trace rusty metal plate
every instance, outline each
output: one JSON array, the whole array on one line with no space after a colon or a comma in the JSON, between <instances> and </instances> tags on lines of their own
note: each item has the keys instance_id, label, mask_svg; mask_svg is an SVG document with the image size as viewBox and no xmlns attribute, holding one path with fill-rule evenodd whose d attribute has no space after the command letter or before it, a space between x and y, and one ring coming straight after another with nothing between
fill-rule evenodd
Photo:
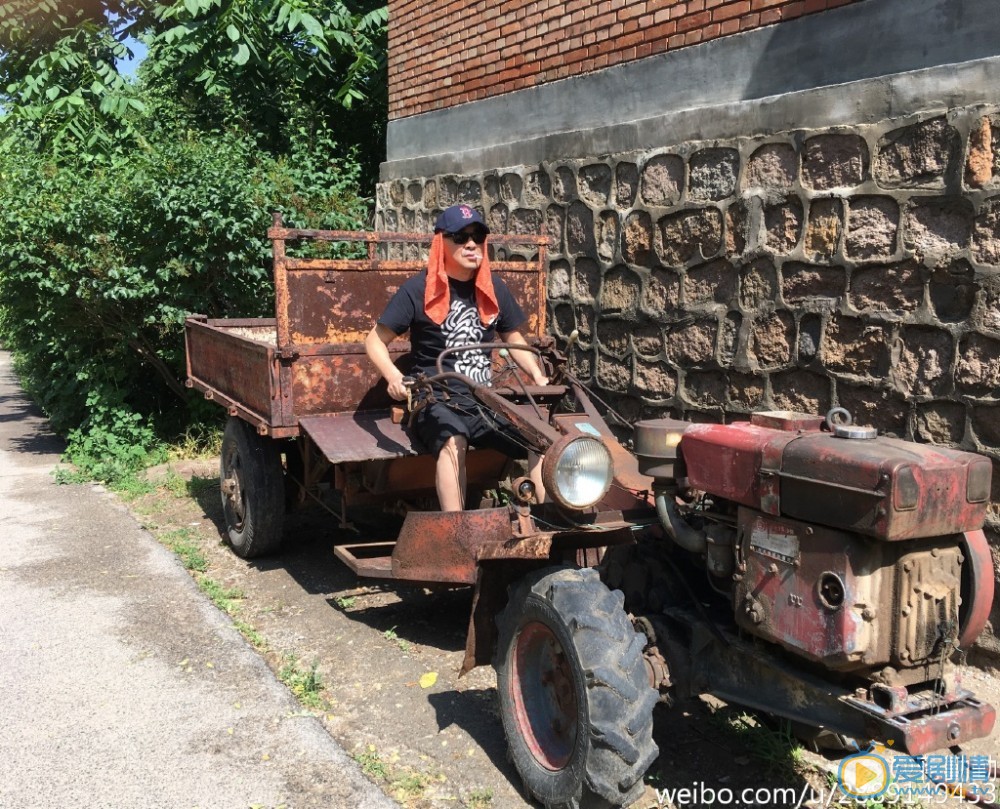
<instances>
[{"instance_id":1,"label":"rusty metal plate","mask_svg":"<svg viewBox=\"0 0 1000 809\"><path fill-rule=\"evenodd\" d=\"M299 421L300 428L309 435L328 460L335 464L344 462L394 458L418 454L402 426L393 423L388 412L373 412L332 415L304 418Z\"/></svg>"}]
</instances>

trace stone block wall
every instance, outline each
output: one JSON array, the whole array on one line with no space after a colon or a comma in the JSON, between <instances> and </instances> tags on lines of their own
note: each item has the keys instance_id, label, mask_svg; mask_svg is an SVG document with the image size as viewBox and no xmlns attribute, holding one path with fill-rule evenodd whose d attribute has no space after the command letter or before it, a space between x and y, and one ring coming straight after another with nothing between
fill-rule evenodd
<instances>
[{"instance_id":1,"label":"stone block wall","mask_svg":"<svg viewBox=\"0 0 1000 809\"><path fill-rule=\"evenodd\" d=\"M822 414L835 405L846 407L859 422L894 436L982 452L994 460L993 500L988 528L998 561L1000 528L1000 109L976 107L858 126L710 142L692 142L646 151L499 169L468 176L453 175L394 180L378 187L378 227L428 231L438 210L461 201L480 208L497 232L537 232L543 225L554 240L548 280L550 331L564 340L576 329L580 340L571 352L574 370L630 419L667 413L698 421L735 420L757 409L791 409ZM990 635L983 647L1000 655L1000 643Z\"/></svg>"}]
</instances>

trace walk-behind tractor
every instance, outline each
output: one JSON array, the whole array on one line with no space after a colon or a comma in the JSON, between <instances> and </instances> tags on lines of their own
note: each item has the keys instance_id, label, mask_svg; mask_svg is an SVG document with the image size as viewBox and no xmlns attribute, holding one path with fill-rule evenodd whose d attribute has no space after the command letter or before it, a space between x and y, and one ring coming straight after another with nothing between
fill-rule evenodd
<instances>
[{"instance_id":1,"label":"walk-behind tractor","mask_svg":"<svg viewBox=\"0 0 1000 809\"><path fill-rule=\"evenodd\" d=\"M491 237L499 269L529 315L529 334L553 384L531 387L497 346L495 382L487 388L450 373L414 378L409 410L395 406L363 354L362 338L399 283L422 266L414 257L427 236L289 230L277 218L270 232L275 256L276 319L187 321L189 384L229 409L221 460L221 488L230 544L244 558L278 549L285 508L318 500L349 530L356 515L373 510L396 516L399 531L392 541L372 541L363 534L333 550L359 576L424 587L472 587L474 595L463 671L492 662L511 756L530 794L549 807L624 807L641 792L643 775L658 753L651 734L655 703L708 693L789 720L798 733L820 747L880 740L915 755L989 735L996 711L963 688L952 660L983 630L993 599L993 566L982 526L991 490L991 463L977 455L880 437L838 407L824 415L770 411L724 426L660 419L615 427L629 437L627 450L609 426L614 413L571 374L565 357L545 335L545 237ZM487 449L468 453L469 509L455 514L435 511L433 461L405 430L413 410L430 400L448 400L458 385L467 385L484 413L501 413L515 424L526 446L542 453L547 503L509 460ZM285 246L307 240L366 245L364 258L290 257ZM407 345L395 349L404 368Z\"/></svg>"}]
</instances>

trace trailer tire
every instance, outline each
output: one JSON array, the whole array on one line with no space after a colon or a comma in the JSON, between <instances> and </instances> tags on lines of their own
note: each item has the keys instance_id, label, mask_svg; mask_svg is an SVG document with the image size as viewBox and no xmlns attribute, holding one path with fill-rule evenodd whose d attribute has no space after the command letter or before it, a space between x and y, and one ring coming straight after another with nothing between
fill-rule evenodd
<instances>
[{"instance_id":1,"label":"trailer tire","mask_svg":"<svg viewBox=\"0 0 1000 809\"><path fill-rule=\"evenodd\" d=\"M495 662L500 710L511 758L531 796L550 809L603 809L630 805L643 791L642 777L659 753L652 737L652 713L659 694L649 685L642 653L645 638L634 630L624 610L622 593L608 590L593 569L550 568L530 574L512 588L507 606L498 618L499 640Z\"/></svg>"},{"instance_id":2,"label":"trailer tire","mask_svg":"<svg viewBox=\"0 0 1000 809\"><path fill-rule=\"evenodd\" d=\"M248 559L276 551L281 545L285 504L285 484L279 449L275 440L258 434L249 424L236 417L230 417L224 431L220 461L220 477L221 495L228 542L239 557Z\"/></svg>"}]
</instances>

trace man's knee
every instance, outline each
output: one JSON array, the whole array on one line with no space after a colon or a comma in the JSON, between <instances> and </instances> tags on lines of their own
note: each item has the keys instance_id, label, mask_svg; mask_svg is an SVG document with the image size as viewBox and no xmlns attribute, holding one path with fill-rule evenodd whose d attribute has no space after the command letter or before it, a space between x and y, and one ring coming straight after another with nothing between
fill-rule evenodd
<instances>
[{"instance_id":1,"label":"man's knee","mask_svg":"<svg viewBox=\"0 0 1000 809\"><path fill-rule=\"evenodd\" d=\"M468 439L462 435L453 435L446 440L439 452L439 459L445 457L453 460L457 462L463 458L467 451L468 447Z\"/></svg>"}]
</instances>

